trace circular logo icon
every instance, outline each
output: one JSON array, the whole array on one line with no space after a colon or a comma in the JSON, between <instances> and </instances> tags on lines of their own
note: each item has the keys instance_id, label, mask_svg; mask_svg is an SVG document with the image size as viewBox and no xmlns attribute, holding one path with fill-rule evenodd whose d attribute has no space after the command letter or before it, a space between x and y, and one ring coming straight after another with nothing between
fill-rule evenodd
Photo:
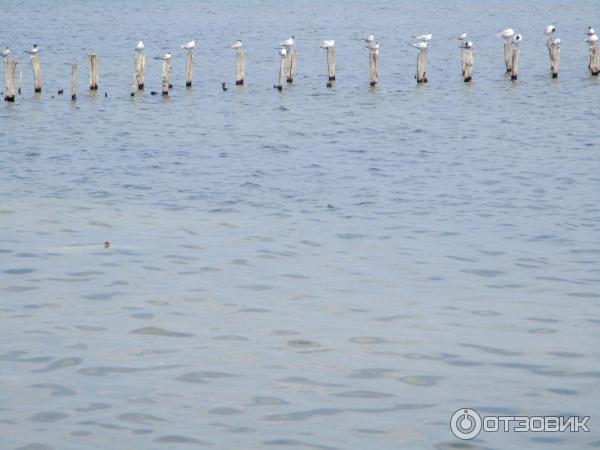
<instances>
[{"instance_id":1,"label":"circular logo icon","mask_svg":"<svg viewBox=\"0 0 600 450\"><path fill-rule=\"evenodd\" d=\"M450 427L453 434L458 438L464 440L469 440L475 438L480 433L482 426L482 420L479 414L474 409L464 408L456 411L452 416L450 422Z\"/></svg>"}]
</instances>

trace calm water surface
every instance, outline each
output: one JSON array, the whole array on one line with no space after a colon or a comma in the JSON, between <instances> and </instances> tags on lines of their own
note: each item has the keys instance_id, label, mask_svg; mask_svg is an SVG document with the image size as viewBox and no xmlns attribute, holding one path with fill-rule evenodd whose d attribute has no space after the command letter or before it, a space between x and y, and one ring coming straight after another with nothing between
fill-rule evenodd
<instances>
[{"instance_id":1,"label":"calm water surface","mask_svg":"<svg viewBox=\"0 0 600 450\"><path fill-rule=\"evenodd\" d=\"M587 76L585 32L588 25L600 26L597 1L380 1L218 1L2 1L0 45L9 45L24 65L25 91L14 105L0 105L0 443L1 449L270 448L311 449L567 449L600 447L600 355L599 114L600 82ZM462 442L450 435L448 423L452 411L469 405L485 415L592 415L590 434L483 434L474 441ZM129 99L134 44L141 35L150 55L174 50L174 90L168 99L148 95L160 87L160 63L149 62L146 95ZM503 73L502 44L493 34L508 25L525 34L520 81L512 84ZM298 41L298 75L294 85L280 94L272 90L278 71L277 44L293 33ZM430 50L429 85L415 86L415 51L405 44L411 34L433 31L435 37ZM460 78L457 46L446 37L467 30L477 46L474 82L466 86ZM554 20L563 41L560 79L551 81L542 27ZM368 90L368 52L357 39L371 31L381 36L380 86ZM236 60L226 45L240 37L247 47L247 86L220 91L221 81L233 82ZM24 51L34 42L41 45L45 92L34 98ZM323 38L336 38L338 79L334 89L326 89L325 53L316 46ZM100 54L101 87L96 96L85 92L85 55L92 49ZM177 46L198 36L194 88L184 90L184 57ZM71 62L80 64L81 93L76 104L52 94L68 85Z\"/></svg>"}]
</instances>

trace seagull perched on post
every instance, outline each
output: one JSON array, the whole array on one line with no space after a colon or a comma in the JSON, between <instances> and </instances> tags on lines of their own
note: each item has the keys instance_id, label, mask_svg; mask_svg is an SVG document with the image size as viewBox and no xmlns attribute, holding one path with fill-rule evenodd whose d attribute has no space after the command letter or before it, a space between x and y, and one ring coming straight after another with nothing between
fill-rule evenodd
<instances>
[{"instance_id":1,"label":"seagull perched on post","mask_svg":"<svg viewBox=\"0 0 600 450\"><path fill-rule=\"evenodd\" d=\"M465 49L469 49L473 48L474 44L472 41L465 41L460 43L459 47Z\"/></svg>"},{"instance_id":2,"label":"seagull perched on post","mask_svg":"<svg viewBox=\"0 0 600 450\"><path fill-rule=\"evenodd\" d=\"M560 48L561 39L560 38L556 38L551 41L551 47L556 48Z\"/></svg>"},{"instance_id":3,"label":"seagull perched on post","mask_svg":"<svg viewBox=\"0 0 600 450\"><path fill-rule=\"evenodd\" d=\"M5 58L9 56L10 52L10 51L9 47L5 47L2 51L2 57Z\"/></svg>"},{"instance_id":4,"label":"seagull perched on post","mask_svg":"<svg viewBox=\"0 0 600 450\"><path fill-rule=\"evenodd\" d=\"M585 39L585 41L590 43L591 46L597 42L598 42L598 36L595 34L592 35Z\"/></svg>"},{"instance_id":5,"label":"seagull perched on post","mask_svg":"<svg viewBox=\"0 0 600 450\"><path fill-rule=\"evenodd\" d=\"M463 42L467 37L467 33L463 33L457 36L449 38L452 40L455 39L461 42Z\"/></svg>"},{"instance_id":6,"label":"seagull perched on post","mask_svg":"<svg viewBox=\"0 0 600 450\"><path fill-rule=\"evenodd\" d=\"M550 35L556 31L556 29L554 25L547 25L544 30L544 34L546 35Z\"/></svg>"},{"instance_id":7,"label":"seagull perched on post","mask_svg":"<svg viewBox=\"0 0 600 450\"><path fill-rule=\"evenodd\" d=\"M193 40L180 46L181 49L184 49L190 51L194 50L195 47L197 43L197 40L195 39Z\"/></svg>"},{"instance_id":8,"label":"seagull perched on post","mask_svg":"<svg viewBox=\"0 0 600 450\"><path fill-rule=\"evenodd\" d=\"M138 42L135 48L135 51L140 52L142 52L144 49L144 43L142 38L139 38Z\"/></svg>"},{"instance_id":9,"label":"seagull perched on post","mask_svg":"<svg viewBox=\"0 0 600 450\"><path fill-rule=\"evenodd\" d=\"M426 34L417 36L412 36L413 38L418 40L424 42L430 41L432 38L432 33L430 33Z\"/></svg>"},{"instance_id":10,"label":"seagull perched on post","mask_svg":"<svg viewBox=\"0 0 600 450\"><path fill-rule=\"evenodd\" d=\"M167 53L161 56L154 57L154 59L159 60L161 60L165 62L169 62L172 56L172 54L171 53Z\"/></svg>"},{"instance_id":11,"label":"seagull perched on post","mask_svg":"<svg viewBox=\"0 0 600 450\"><path fill-rule=\"evenodd\" d=\"M39 48L37 44L33 44L32 48L29 50L25 52L29 54L29 55L33 56L39 53Z\"/></svg>"},{"instance_id":12,"label":"seagull perched on post","mask_svg":"<svg viewBox=\"0 0 600 450\"><path fill-rule=\"evenodd\" d=\"M512 39L512 43L515 47L519 47L520 43L522 42L523 38L521 34L516 34Z\"/></svg>"},{"instance_id":13,"label":"seagull perched on post","mask_svg":"<svg viewBox=\"0 0 600 450\"><path fill-rule=\"evenodd\" d=\"M229 47L232 49L238 49L242 48L242 42L241 40L237 40L237 41Z\"/></svg>"},{"instance_id":14,"label":"seagull perched on post","mask_svg":"<svg viewBox=\"0 0 600 450\"><path fill-rule=\"evenodd\" d=\"M409 43L409 45L420 50L424 50L428 48L428 46L427 42L423 41L416 43Z\"/></svg>"},{"instance_id":15,"label":"seagull perched on post","mask_svg":"<svg viewBox=\"0 0 600 450\"><path fill-rule=\"evenodd\" d=\"M595 31L592 26L589 26L587 31L587 35L590 36L592 36L596 34Z\"/></svg>"},{"instance_id":16,"label":"seagull perched on post","mask_svg":"<svg viewBox=\"0 0 600 450\"><path fill-rule=\"evenodd\" d=\"M332 47L334 47L335 43L335 40L324 40L320 46L318 47L326 49Z\"/></svg>"},{"instance_id":17,"label":"seagull perched on post","mask_svg":"<svg viewBox=\"0 0 600 450\"><path fill-rule=\"evenodd\" d=\"M496 34L499 37L503 39L508 42L514 35L515 33L513 29L512 28L508 28Z\"/></svg>"},{"instance_id":18,"label":"seagull perched on post","mask_svg":"<svg viewBox=\"0 0 600 450\"><path fill-rule=\"evenodd\" d=\"M295 42L295 36L292 35L292 36L284 41L285 42L280 43L281 46L285 48L289 48L293 46Z\"/></svg>"},{"instance_id":19,"label":"seagull perched on post","mask_svg":"<svg viewBox=\"0 0 600 450\"><path fill-rule=\"evenodd\" d=\"M375 41L375 36L374 34L370 34L367 38L362 38L361 40L365 42L370 43Z\"/></svg>"},{"instance_id":20,"label":"seagull perched on post","mask_svg":"<svg viewBox=\"0 0 600 450\"><path fill-rule=\"evenodd\" d=\"M286 48L281 48L279 51L279 53L282 59L283 58L287 57L287 52Z\"/></svg>"}]
</instances>

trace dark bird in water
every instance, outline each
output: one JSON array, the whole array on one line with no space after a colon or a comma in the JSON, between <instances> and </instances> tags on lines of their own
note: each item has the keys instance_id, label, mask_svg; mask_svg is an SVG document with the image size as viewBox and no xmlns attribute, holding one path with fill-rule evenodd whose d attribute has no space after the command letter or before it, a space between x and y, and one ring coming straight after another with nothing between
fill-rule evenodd
<instances>
[{"instance_id":1,"label":"dark bird in water","mask_svg":"<svg viewBox=\"0 0 600 450\"><path fill-rule=\"evenodd\" d=\"M110 242L106 241L105 241L103 245L104 245L104 248L109 248L110 246Z\"/></svg>"},{"instance_id":2,"label":"dark bird in water","mask_svg":"<svg viewBox=\"0 0 600 450\"><path fill-rule=\"evenodd\" d=\"M226 84L224 81L222 84L222 89L223 91L227 91L227 89L228 89Z\"/></svg>"},{"instance_id":3,"label":"dark bird in water","mask_svg":"<svg viewBox=\"0 0 600 450\"><path fill-rule=\"evenodd\" d=\"M106 93L105 91L104 97L108 97L107 91Z\"/></svg>"},{"instance_id":4,"label":"dark bird in water","mask_svg":"<svg viewBox=\"0 0 600 450\"><path fill-rule=\"evenodd\" d=\"M59 89L57 93L59 95L63 95L64 91L63 89Z\"/></svg>"}]
</instances>

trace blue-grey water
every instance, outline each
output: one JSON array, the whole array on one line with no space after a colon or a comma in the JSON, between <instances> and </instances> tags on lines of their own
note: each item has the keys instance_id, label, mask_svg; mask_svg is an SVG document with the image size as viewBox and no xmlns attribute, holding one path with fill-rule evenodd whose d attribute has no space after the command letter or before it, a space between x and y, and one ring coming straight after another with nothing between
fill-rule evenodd
<instances>
[{"instance_id":1,"label":"blue-grey water","mask_svg":"<svg viewBox=\"0 0 600 450\"><path fill-rule=\"evenodd\" d=\"M9 45L24 67L24 94L0 110L0 449L218 449L567 449L600 447L600 355L599 114L600 80L588 76L585 31L590 24L600 28L598 1L308 1L118 1L2 0L0 46ZM460 407L473 407L483 415L591 415L590 433L483 433L473 441L460 441L450 434L449 416ZM174 88L167 99L149 93L160 88L160 63L148 63L145 95L129 98L134 45L141 35L150 56L173 50ZM298 68L295 83L281 94L272 89L278 70L277 44L293 34L297 38ZM512 83L504 73L501 41L493 34L509 26L524 34L519 81ZM417 86L414 79L416 51L405 45L411 34L433 31L427 85ZM459 49L448 37L466 30L476 45L474 80L469 86L460 80ZM562 43L560 78L551 80L542 27L555 20ZM358 38L372 32L380 36L380 86L369 90L368 52ZM33 96L31 68L24 52L33 42L40 44L44 86L41 96ZM184 89L184 56L178 45L199 37L193 89ZM326 59L318 44L328 38L336 40L338 77L335 88L326 89ZM247 56L247 86L234 87L235 55L225 46L243 38ZM91 96L86 90L86 54L92 50L100 54L100 90ZM75 104L56 90L68 92L71 63L80 64L80 94Z\"/></svg>"}]
</instances>

